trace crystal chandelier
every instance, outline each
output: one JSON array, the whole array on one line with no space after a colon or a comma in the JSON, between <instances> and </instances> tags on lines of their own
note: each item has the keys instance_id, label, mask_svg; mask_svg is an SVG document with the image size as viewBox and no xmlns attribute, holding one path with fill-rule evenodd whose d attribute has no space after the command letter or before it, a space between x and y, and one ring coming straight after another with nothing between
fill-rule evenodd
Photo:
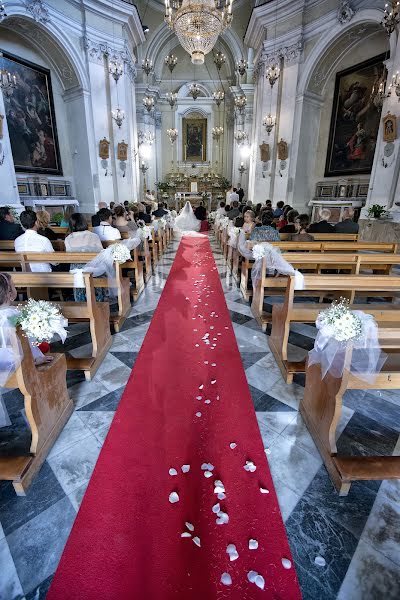
<instances>
[{"instance_id":1,"label":"crystal chandelier","mask_svg":"<svg viewBox=\"0 0 400 600\"><path fill-rule=\"evenodd\" d=\"M224 132L224 128L221 126L217 126L212 129L212 135L213 139L219 142L220 138L223 134Z\"/></svg>"},{"instance_id":2,"label":"crystal chandelier","mask_svg":"<svg viewBox=\"0 0 400 600\"><path fill-rule=\"evenodd\" d=\"M165 20L170 27L176 34L182 47L190 54L193 64L203 64L205 59L205 55L209 53L215 45L219 36L232 23L232 4L233 0L225 0L224 2L220 0L165 0Z\"/></svg>"},{"instance_id":3,"label":"crystal chandelier","mask_svg":"<svg viewBox=\"0 0 400 600\"><path fill-rule=\"evenodd\" d=\"M389 36L394 32L396 28L400 23L400 2L395 0L391 0L391 2L385 4L383 19L382 18L381 24L385 29Z\"/></svg>"},{"instance_id":4,"label":"crystal chandelier","mask_svg":"<svg viewBox=\"0 0 400 600\"><path fill-rule=\"evenodd\" d=\"M245 95L241 95L241 96L236 97L234 101L235 107L236 110L241 113L243 112L245 108L247 103L247 99Z\"/></svg>"},{"instance_id":5,"label":"crystal chandelier","mask_svg":"<svg viewBox=\"0 0 400 600\"><path fill-rule=\"evenodd\" d=\"M155 134L150 132L142 132L142 131L138 133L138 137L139 145L145 144L144 145L150 146L154 143L155 139Z\"/></svg>"},{"instance_id":6,"label":"crystal chandelier","mask_svg":"<svg viewBox=\"0 0 400 600\"><path fill-rule=\"evenodd\" d=\"M388 96L392 95L390 94L393 88L400 102L400 75L398 70L394 76L393 74L391 85L390 83Z\"/></svg>"},{"instance_id":7,"label":"crystal chandelier","mask_svg":"<svg viewBox=\"0 0 400 600\"><path fill-rule=\"evenodd\" d=\"M243 59L242 59L236 63L236 70L239 74L240 76L244 76L246 73L248 66L248 62Z\"/></svg>"},{"instance_id":8,"label":"crystal chandelier","mask_svg":"<svg viewBox=\"0 0 400 600\"><path fill-rule=\"evenodd\" d=\"M213 93L213 97L218 107L219 107L222 102L223 102L225 98L225 94L224 91L217 91Z\"/></svg>"},{"instance_id":9,"label":"crystal chandelier","mask_svg":"<svg viewBox=\"0 0 400 600\"><path fill-rule=\"evenodd\" d=\"M147 111L150 113L154 107L155 101L154 102L154 97L147 95L143 97L143 104Z\"/></svg>"},{"instance_id":10,"label":"crystal chandelier","mask_svg":"<svg viewBox=\"0 0 400 600\"><path fill-rule=\"evenodd\" d=\"M0 1L0 22L8 16L6 12L4 2L1 0Z\"/></svg>"},{"instance_id":11,"label":"crystal chandelier","mask_svg":"<svg viewBox=\"0 0 400 600\"><path fill-rule=\"evenodd\" d=\"M171 93L167 93L166 96L167 100L171 107L172 108L174 108L177 103L177 93L169 92Z\"/></svg>"},{"instance_id":12,"label":"crystal chandelier","mask_svg":"<svg viewBox=\"0 0 400 600\"><path fill-rule=\"evenodd\" d=\"M391 95L392 84L389 88L389 92L386 94L385 92L386 82L381 81L378 87L374 85L372 89L370 97L375 107L379 110L381 110L385 99Z\"/></svg>"},{"instance_id":13,"label":"crystal chandelier","mask_svg":"<svg viewBox=\"0 0 400 600\"><path fill-rule=\"evenodd\" d=\"M269 136L272 131L275 125L275 118L273 118L270 112L263 120L263 124L265 127L268 134Z\"/></svg>"},{"instance_id":14,"label":"crystal chandelier","mask_svg":"<svg viewBox=\"0 0 400 600\"><path fill-rule=\"evenodd\" d=\"M122 125L125 118L125 115L123 110L119 107L117 109L112 111L112 117L115 122L120 129Z\"/></svg>"},{"instance_id":15,"label":"crystal chandelier","mask_svg":"<svg viewBox=\"0 0 400 600\"><path fill-rule=\"evenodd\" d=\"M280 68L275 64L271 64L268 68L266 72L266 77L268 80L272 88L278 79L280 74Z\"/></svg>"},{"instance_id":16,"label":"crystal chandelier","mask_svg":"<svg viewBox=\"0 0 400 600\"><path fill-rule=\"evenodd\" d=\"M178 130L175 128L171 129L167 129L167 131L166 132L170 140L171 144L172 144L175 142L178 137Z\"/></svg>"},{"instance_id":17,"label":"crystal chandelier","mask_svg":"<svg viewBox=\"0 0 400 600\"><path fill-rule=\"evenodd\" d=\"M152 61L147 58L146 59L142 61L142 69L143 71L146 75L147 76L151 73L153 66L153 65Z\"/></svg>"},{"instance_id":18,"label":"crystal chandelier","mask_svg":"<svg viewBox=\"0 0 400 600\"><path fill-rule=\"evenodd\" d=\"M241 130L237 130L234 135L235 139L239 145L246 143L248 139L248 135L245 131Z\"/></svg>"},{"instance_id":19,"label":"crystal chandelier","mask_svg":"<svg viewBox=\"0 0 400 600\"><path fill-rule=\"evenodd\" d=\"M214 55L214 62L218 70L219 72L225 63L226 62L226 58L224 54L221 52L216 52Z\"/></svg>"},{"instance_id":20,"label":"crystal chandelier","mask_svg":"<svg viewBox=\"0 0 400 600\"><path fill-rule=\"evenodd\" d=\"M10 73L7 69L3 67L4 68L0 68L0 88L7 97L10 97L13 93L14 90L17 86L17 82L16 75ZM4 57L2 53L0 53L0 58Z\"/></svg>"},{"instance_id":21,"label":"crystal chandelier","mask_svg":"<svg viewBox=\"0 0 400 600\"><path fill-rule=\"evenodd\" d=\"M173 73L172 72L177 64L178 60L178 58L171 53L167 55L164 60L164 64L168 67L171 73Z\"/></svg>"},{"instance_id":22,"label":"crystal chandelier","mask_svg":"<svg viewBox=\"0 0 400 600\"><path fill-rule=\"evenodd\" d=\"M198 87L197 83L194 83L190 86L189 91L189 95L192 96L193 100L196 100L199 96L201 92L200 88Z\"/></svg>"},{"instance_id":23,"label":"crystal chandelier","mask_svg":"<svg viewBox=\"0 0 400 600\"><path fill-rule=\"evenodd\" d=\"M123 74L123 63L120 61L115 57L110 61L109 67L109 71L110 75L114 78L115 82L118 83L118 81Z\"/></svg>"}]
</instances>

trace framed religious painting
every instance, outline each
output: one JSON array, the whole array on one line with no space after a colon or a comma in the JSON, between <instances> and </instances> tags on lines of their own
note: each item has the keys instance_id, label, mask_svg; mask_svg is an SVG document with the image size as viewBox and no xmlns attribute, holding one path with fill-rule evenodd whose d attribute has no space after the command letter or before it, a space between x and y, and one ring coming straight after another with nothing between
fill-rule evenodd
<instances>
[{"instance_id":1,"label":"framed religious painting","mask_svg":"<svg viewBox=\"0 0 400 600\"><path fill-rule=\"evenodd\" d=\"M386 142L394 142L397 137L397 119L396 115L392 114L391 115L389 111L386 116L382 119L383 123L383 140Z\"/></svg>"},{"instance_id":2,"label":"framed religious painting","mask_svg":"<svg viewBox=\"0 0 400 600\"><path fill-rule=\"evenodd\" d=\"M381 55L337 73L336 78L327 154L325 172L325 176L370 174L372 167L381 115L381 108L374 103L380 84L386 81L387 71L384 63L385 55Z\"/></svg>"},{"instance_id":3,"label":"framed religious painting","mask_svg":"<svg viewBox=\"0 0 400 600\"><path fill-rule=\"evenodd\" d=\"M14 163L16 172L24 172L57 175L62 175L62 169L59 148L51 82L51 78L49 70L8 53L3 52L3 67L16 77L16 87L3 95L7 122Z\"/></svg>"},{"instance_id":4,"label":"framed religious painting","mask_svg":"<svg viewBox=\"0 0 400 600\"><path fill-rule=\"evenodd\" d=\"M183 156L185 161L196 162L205 162L207 159L207 118L183 118L182 122L183 132Z\"/></svg>"}]
</instances>

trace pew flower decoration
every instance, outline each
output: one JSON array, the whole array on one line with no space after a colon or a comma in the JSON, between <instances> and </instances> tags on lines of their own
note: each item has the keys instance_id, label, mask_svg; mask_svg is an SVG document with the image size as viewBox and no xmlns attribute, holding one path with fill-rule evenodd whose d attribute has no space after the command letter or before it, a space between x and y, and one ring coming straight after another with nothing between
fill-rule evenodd
<instances>
[{"instance_id":1,"label":"pew flower decoration","mask_svg":"<svg viewBox=\"0 0 400 600\"><path fill-rule=\"evenodd\" d=\"M333 301L330 307L319 314L316 323L317 328L322 331L324 335L332 337L339 342L345 343L358 340L362 337L363 331L362 320L355 312L350 310L349 303L344 297L337 301Z\"/></svg>"},{"instance_id":2,"label":"pew flower decoration","mask_svg":"<svg viewBox=\"0 0 400 600\"><path fill-rule=\"evenodd\" d=\"M252 248L253 258L256 260L262 260L266 254L266 246L265 246L261 244L257 244Z\"/></svg>"},{"instance_id":3,"label":"pew flower decoration","mask_svg":"<svg viewBox=\"0 0 400 600\"><path fill-rule=\"evenodd\" d=\"M215 223L216 217L216 211L213 211L209 213L208 218L208 222L211 224Z\"/></svg>"},{"instance_id":4,"label":"pew flower decoration","mask_svg":"<svg viewBox=\"0 0 400 600\"><path fill-rule=\"evenodd\" d=\"M138 232L140 237L143 241L146 239L151 239L152 235L151 232L151 228L147 226L143 220L139 220L137 223L138 227Z\"/></svg>"},{"instance_id":5,"label":"pew flower decoration","mask_svg":"<svg viewBox=\"0 0 400 600\"><path fill-rule=\"evenodd\" d=\"M67 336L67 332L65 328L68 324L68 320L63 317L58 306L48 301L30 299L26 304L19 307L20 313L16 320L16 324L20 326L33 345L38 345L44 342L50 343L56 333L61 339L63 343Z\"/></svg>"},{"instance_id":6,"label":"pew flower decoration","mask_svg":"<svg viewBox=\"0 0 400 600\"><path fill-rule=\"evenodd\" d=\"M131 255L129 250L125 245L117 243L113 245L111 250L111 254L113 261L117 263L122 264L130 260L131 259Z\"/></svg>"}]
</instances>

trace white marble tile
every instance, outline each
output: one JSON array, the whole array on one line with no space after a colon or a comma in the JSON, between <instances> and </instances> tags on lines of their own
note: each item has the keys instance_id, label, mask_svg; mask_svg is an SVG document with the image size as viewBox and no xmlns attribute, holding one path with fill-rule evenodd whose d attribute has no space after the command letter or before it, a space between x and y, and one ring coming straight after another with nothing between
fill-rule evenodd
<instances>
[{"instance_id":1,"label":"white marble tile","mask_svg":"<svg viewBox=\"0 0 400 600\"><path fill-rule=\"evenodd\" d=\"M300 401L304 394L304 388L299 385L294 383L290 384L286 384L283 380L280 373L280 378L276 381L268 391L269 395L277 399L281 402L297 410L299 406Z\"/></svg>"},{"instance_id":2,"label":"white marble tile","mask_svg":"<svg viewBox=\"0 0 400 600\"><path fill-rule=\"evenodd\" d=\"M89 483L89 480L79 487L73 490L68 496L69 499L76 512L78 512L84 495L86 491L87 487Z\"/></svg>"},{"instance_id":3,"label":"white marble tile","mask_svg":"<svg viewBox=\"0 0 400 600\"><path fill-rule=\"evenodd\" d=\"M227 303L228 309L243 315L248 316L253 318L253 315L250 307L242 304L233 302L228 300Z\"/></svg>"},{"instance_id":4,"label":"white marble tile","mask_svg":"<svg viewBox=\"0 0 400 600\"><path fill-rule=\"evenodd\" d=\"M297 413L294 411L270 411L266 412L258 412L256 413L260 428L262 433L262 427L266 427L268 431L270 430L279 435L287 426L295 421ZM274 441L277 437L275 434Z\"/></svg>"},{"instance_id":5,"label":"white marble tile","mask_svg":"<svg viewBox=\"0 0 400 600\"><path fill-rule=\"evenodd\" d=\"M93 381L83 381L73 385L68 390L69 394L75 405L75 408L80 408L85 405L106 395L110 391L99 381Z\"/></svg>"},{"instance_id":6,"label":"white marble tile","mask_svg":"<svg viewBox=\"0 0 400 600\"><path fill-rule=\"evenodd\" d=\"M397 564L400 572L400 497L396 502L392 502L385 493L379 491L362 534L361 539L372 546L379 552Z\"/></svg>"},{"instance_id":7,"label":"white marble tile","mask_svg":"<svg viewBox=\"0 0 400 600\"><path fill-rule=\"evenodd\" d=\"M378 552L377 552L368 544L361 540L358 545L338 593L337 600L398 600L400 593L400 571L398 566Z\"/></svg>"},{"instance_id":8,"label":"white marble tile","mask_svg":"<svg viewBox=\"0 0 400 600\"><path fill-rule=\"evenodd\" d=\"M289 440L294 444L296 444L308 452L317 459L319 459L320 455L316 446L300 414L295 412L296 416L295 418L282 432L282 436Z\"/></svg>"},{"instance_id":9,"label":"white marble tile","mask_svg":"<svg viewBox=\"0 0 400 600\"><path fill-rule=\"evenodd\" d=\"M0 598L7 600L11 600L23 597L23 591L9 548L8 543L4 537L0 542Z\"/></svg>"},{"instance_id":10,"label":"white marble tile","mask_svg":"<svg viewBox=\"0 0 400 600\"><path fill-rule=\"evenodd\" d=\"M5 536L4 531L0 522L0 540L2 540Z\"/></svg>"},{"instance_id":11,"label":"white marble tile","mask_svg":"<svg viewBox=\"0 0 400 600\"><path fill-rule=\"evenodd\" d=\"M91 433L96 434L100 430L104 428L109 429L115 414L115 411L79 411L79 417L86 427Z\"/></svg>"},{"instance_id":12,"label":"white marble tile","mask_svg":"<svg viewBox=\"0 0 400 600\"><path fill-rule=\"evenodd\" d=\"M274 477L273 479L275 490L277 495L280 508L284 522L289 518L292 512L299 500L300 500L301 496L295 492L289 487L278 477Z\"/></svg>"},{"instance_id":13,"label":"white marble tile","mask_svg":"<svg viewBox=\"0 0 400 600\"><path fill-rule=\"evenodd\" d=\"M269 413L261 412L257 412L256 415L261 435L264 446L264 448L270 448L271 446L279 436L279 432L272 428L267 417L268 417Z\"/></svg>"},{"instance_id":14,"label":"white marble tile","mask_svg":"<svg viewBox=\"0 0 400 600\"><path fill-rule=\"evenodd\" d=\"M278 477L295 492L300 495L303 494L315 476L323 461L315 459L310 453L285 438L281 436L272 444L268 460L273 478Z\"/></svg>"},{"instance_id":15,"label":"white marble tile","mask_svg":"<svg viewBox=\"0 0 400 600\"><path fill-rule=\"evenodd\" d=\"M65 425L58 437L49 454L49 458L55 456L61 452L72 446L77 442L82 439L89 436L91 432L81 420L75 411L71 416L69 420Z\"/></svg>"},{"instance_id":16,"label":"white marble tile","mask_svg":"<svg viewBox=\"0 0 400 600\"><path fill-rule=\"evenodd\" d=\"M111 354L107 354L95 375L93 382L100 382L108 391L112 391L126 385L131 373L131 369L125 365L117 358Z\"/></svg>"},{"instance_id":17,"label":"white marble tile","mask_svg":"<svg viewBox=\"0 0 400 600\"><path fill-rule=\"evenodd\" d=\"M48 462L63 489L67 495L85 483L89 481L101 449L101 445L94 435L91 435L78 442L73 446L59 454L49 459Z\"/></svg>"},{"instance_id":18,"label":"white marble tile","mask_svg":"<svg viewBox=\"0 0 400 600\"><path fill-rule=\"evenodd\" d=\"M95 435L99 442L103 445L105 440L107 436L109 431L109 426L108 428L107 426L100 429L98 429L95 433Z\"/></svg>"}]
</instances>

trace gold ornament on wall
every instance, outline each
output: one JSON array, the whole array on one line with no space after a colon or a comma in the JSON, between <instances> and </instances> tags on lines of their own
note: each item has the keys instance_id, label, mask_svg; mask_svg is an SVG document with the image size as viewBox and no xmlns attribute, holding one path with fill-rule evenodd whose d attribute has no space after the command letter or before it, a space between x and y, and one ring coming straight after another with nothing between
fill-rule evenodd
<instances>
[{"instance_id":1,"label":"gold ornament on wall","mask_svg":"<svg viewBox=\"0 0 400 600\"><path fill-rule=\"evenodd\" d=\"M383 140L386 142L394 142L397 138L397 117L389 112L383 119Z\"/></svg>"},{"instance_id":2,"label":"gold ornament on wall","mask_svg":"<svg viewBox=\"0 0 400 600\"><path fill-rule=\"evenodd\" d=\"M278 144L278 159L283 161L288 159L288 144L281 138L280 142Z\"/></svg>"},{"instance_id":3,"label":"gold ornament on wall","mask_svg":"<svg viewBox=\"0 0 400 600\"><path fill-rule=\"evenodd\" d=\"M261 162L266 163L270 160L270 145L264 142L259 146L260 152L260 156Z\"/></svg>"},{"instance_id":4,"label":"gold ornament on wall","mask_svg":"<svg viewBox=\"0 0 400 600\"><path fill-rule=\"evenodd\" d=\"M109 159L109 151L110 143L105 137L100 141L99 146L99 155L102 160L106 160Z\"/></svg>"},{"instance_id":5,"label":"gold ornament on wall","mask_svg":"<svg viewBox=\"0 0 400 600\"><path fill-rule=\"evenodd\" d=\"M117 159L121 161L127 161L128 153L128 144L124 142L124 139L122 142L118 143L117 150Z\"/></svg>"}]
</instances>

